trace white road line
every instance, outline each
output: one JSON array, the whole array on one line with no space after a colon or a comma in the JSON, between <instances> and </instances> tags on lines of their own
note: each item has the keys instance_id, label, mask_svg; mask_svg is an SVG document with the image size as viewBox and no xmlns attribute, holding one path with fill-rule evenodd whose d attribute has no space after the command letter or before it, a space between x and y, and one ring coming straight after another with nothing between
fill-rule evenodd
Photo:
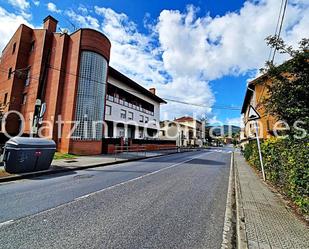
<instances>
[{"instance_id":1,"label":"white road line","mask_svg":"<svg viewBox=\"0 0 309 249\"><path fill-rule=\"evenodd\" d=\"M205 155L206 154L208 155L214 153L212 150L211 152L203 153L199 155L183 161L161 169L152 172L124 182L119 183L109 187L99 190L83 196L78 197L69 202L64 203L55 207L45 210L42 211L32 215L26 216L27 217L31 216L34 217L41 214L57 209L81 200L102 192L104 192L123 185L143 178L149 176L156 174L165 170L167 170L178 166L185 163L201 157ZM0 228L2 223L6 225L10 224L14 221L12 220L1 223L0 224ZM19 219L22 219L26 217L23 217Z\"/></svg>"},{"instance_id":2,"label":"white road line","mask_svg":"<svg viewBox=\"0 0 309 249\"><path fill-rule=\"evenodd\" d=\"M0 228L7 225L11 224L15 221L13 220L10 220L0 223Z\"/></svg>"},{"instance_id":3,"label":"white road line","mask_svg":"<svg viewBox=\"0 0 309 249\"><path fill-rule=\"evenodd\" d=\"M74 199L75 201L84 199L90 196L90 194L85 195L80 197L78 197Z\"/></svg>"},{"instance_id":4,"label":"white road line","mask_svg":"<svg viewBox=\"0 0 309 249\"><path fill-rule=\"evenodd\" d=\"M187 162L189 162L193 160L203 156L206 153L204 153L189 159L172 165L165 168L160 169L144 175L140 176L136 178L131 179L127 181L119 183L101 190L99 190L95 192L93 192L84 196L79 197L74 200L79 200L84 199L91 196L95 195L95 194L103 192L123 185L149 176L153 175L166 170L169 169L176 167ZM214 152L210 152L206 154L209 154L213 153Z\"/></svg>"}]
</instances>

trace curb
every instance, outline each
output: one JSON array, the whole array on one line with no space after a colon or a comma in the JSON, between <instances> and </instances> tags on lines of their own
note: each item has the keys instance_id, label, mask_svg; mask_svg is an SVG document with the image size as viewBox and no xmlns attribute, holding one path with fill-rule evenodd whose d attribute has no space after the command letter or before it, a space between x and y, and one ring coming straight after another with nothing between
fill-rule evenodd
<instances>
[{"instance_id":1,"label":"curb","mask_svg":"<svg viewBox=\"0 0 309 249\"><path fill-rule=\"evenodd\" d=\"M76 168L67 168L52 170L44 171L32 172L21 175L17 175L0 178L0 183L14 181L24 179L29 179L45 175L51 175L61 173L69 172L79 170L89 169L98 167L107 166L118 164L121 164L131 162L138 161L151 158L155 158L173 154L184 153L188 152L188 151L183 151L185 152L173 152L162 155L158 155L147 157L143 157L130 159L119 161L105 163L95 164L96 165L83 166ZM189 151L190 152L192 152L193 151Z\"/></svg>"},{"instance_id":2,"label":"curb","mask_svg":"<svg viewBox=\"0 0 309 249\"><path fill-rule=\"evenodd\" d=\"M234 160L234 176L235 184L234 182L235 187L235 191L236 211L236 244L236 248L239 249L248 249L248 243L245 226L245 219L241 198L241 189L239 181L239 178L237 164Z\"/></svg>"},{"instance_id":3,"label":"curb","mask_svg":"<svg viewBox=\"0 0 309 249\"><path fill-rule=\"evenodd\" d=\"M234 183L235 185L234 176L234 153L232 153L231 156L231 160L229 178L227 197L225 216L222 240L221 249L230 249L235 248L236 241L235 240L236 227L235 220L235 188Z\"/></svg>"}]
</instances>

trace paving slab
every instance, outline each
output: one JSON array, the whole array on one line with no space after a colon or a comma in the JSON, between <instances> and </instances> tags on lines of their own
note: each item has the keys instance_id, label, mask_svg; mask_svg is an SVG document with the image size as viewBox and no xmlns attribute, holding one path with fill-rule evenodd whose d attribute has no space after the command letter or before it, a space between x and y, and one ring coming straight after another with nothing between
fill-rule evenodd
<instances>
[{"instance_id":1,"label":"paving slab","mask_svg":"<svg viewBox=\"0 0 309 249\"><path fill-rule=\"evenodd\" d=\"M235 168L238 179L240 191L240 199L244 214L245 230L249 249L279 248L290 249L309 249L309 230L307 225L297 217L292 211L288 209L280 198L274 193L270 189L259 177L247 163L244 158L240 153L235 153Z\"/></svg>"}]
</instances>

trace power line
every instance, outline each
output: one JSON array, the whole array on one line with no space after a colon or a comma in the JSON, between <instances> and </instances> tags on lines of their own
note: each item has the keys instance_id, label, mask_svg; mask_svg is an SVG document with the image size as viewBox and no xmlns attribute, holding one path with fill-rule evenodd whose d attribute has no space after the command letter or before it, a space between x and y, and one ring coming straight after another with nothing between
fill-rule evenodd
<instances>
[{"instance_id":1,"label":"power line","mask_svg":"<svg viewBox=\"0 0 309 249\"><path fill-rule=\"evenodd\" d=\"M281 0L280 10L279 13L276 26L275 32L275 36L276 36L278 31L280 20L281 15L283 6L285 0ZM273 49L271 46L268 58L268 61L270 61L273 51Z\"/></svg>"},{"instance_id":2,"label":"power line","mask_svg":"<svg viewBox=\"0 0 309 249\"><path fill-rule=\"evenodd\" d=\"M175 100L176 99L162 98L167 101L179 103L181 104L194 106L207 108L216 109L232 110L237 111L241 110L241 108L240 107L224 106L209 106L201 104L196 103L192 103L183 101Z\"/></svg>"},{"instance_id":3,"label":"power line","mask_svg":"<svg viewBox=\"0 0 309 249\"><path fill-rule=\"evenodd\" d=\"M279 39L281 34L283 23L284 20L287 7L288 0L287 0L283 0L282 2L283 5L283 1L285 1L284 4L283 10L282 14L282 16L280 12L279 18L280 20L280 15L281 17L280 23L279 27L278 34L275 34L275 36L278 40ZM277 49L277 47L275 47L274 50L271 62L273 63L273 61L274 61ZM282 7L281 8L282 10Z\"/></svg>"},{"instance_id":4,"label":"power line","mask_svg":"<svg viewBox=\"0 0 309 249\"><path fill-rule=\"evenodd\" d=\"M238 111L242 109L239 107L220 106L215 106L211 107L206 105L195 103L186 102L173 99L165 98L161 98L164 100L177 103L188 105L201 107L208 108L219 109L236 110ZM58 69L50 66L51 69L66 73L67 74L80 78L81 78L92 81L97 83L104 84L108 84L100 81L97 81L93 79L74 74L75 73L68 72L65 70ZM140 95L140 92L134 91L130 89L126 88L122 88L125 90L132 93L139 93Z\"/></svg>"},{"instance_id":5,"label":"power line","mask_svg":"<svg viewBox=\"0 0 309 249\"><path fill-rule=\"evenodd\" d=\"M181 104L199 107L205 108L218 109L225 110L238 111L242 109L240 107L224 106L208 106L203 104L188 102L178 100L169 98L162 98L163 100L176 103ZM59 69L49 65L48 68L50 69L64 73L78 78L88 80L99 84L106 85L108 84L88 77L78 75L74 73L72 73L62 69ZM132 93L136 93L140 94L142 92L135 91L127 88L123 88L123 90L125 90L128 92ZM17 71L19 75L27 75L27 73L18 71L21 69L17 69L11 73L16 73ZM41 79L30 76L29 75L29 79L35 80L39 81ZM0 69L1 71L1 67Z\"/></svg>"}]
</instances>

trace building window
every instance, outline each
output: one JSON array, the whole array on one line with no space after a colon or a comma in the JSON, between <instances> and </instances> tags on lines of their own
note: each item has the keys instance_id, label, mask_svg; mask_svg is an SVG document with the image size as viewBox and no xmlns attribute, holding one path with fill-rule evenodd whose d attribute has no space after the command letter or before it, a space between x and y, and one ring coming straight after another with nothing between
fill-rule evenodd
<instances>
[{"instance_id":1,"label":"building window","mask_svg":"<svg viewBox=\"0 0 309 249\"><path fill-rule=\"evenodd\" d=\"M16 43L13 44L12 54L14 54L16 49Z\"/></svg>"},{"instance_id":2,"label":"building window","mask_svg":"<svg viewBox=\"0 0 309 249\"><path fill-rule=\"evenodd\" d=\"M145 123L148 123L149 121L149 117L145 117Z\"/></svg>"},{"instance_id":3,"label":"building window","mask_svg":"<svg viewBox=\"0 0 309 249\"><path fill-rule=\"evenodd\" d=\"M3 103L5 106L7 103L7 101L8 93L5 93Z\"/></svg>"},{"instance_id":4,"label":"building window","mask_svg":"<svg viewBox=\"0 0 309 249\"><path fill-rule=\"evenodd\" d=\"M22 97L22 105L25 105L27 101L27 94L23 94Z\"/></svg>"},{"instance_id":5,"label":"building window","mask_svg":"<svg viewBox=\"0 0 309 249\"><path fill-rule=\"evenodd\" d=\"M32 41L30 47L30 52L34 51L35 47L35 41Z\"/></svg>"},{"instance_id":6,"label":"building window","mask_svg":"<svg viewBox=\"0 0 309 249\"><path fill-rule=\"evenodd\" d=\"M126 110L121 110L120 116L122 119L126 119Z\"/></svg>"},{"instance_id":7,"label":"building window","mask_svg":"<svg viewBox=\"0 0 309 249\"><path fill-rule=\"evenodd\" d=\"M153 119L153 121L156 125L157 120L156 122L156 119Z\"/></svg>"},{"instance_id":8,"label":"building window","mask_svg":"<svg viewBox=\"0 0 309 249\"><path fill-rule=\"evenodd\" d=\"M141 138L141 140L144 136L144 131L143 130L139 130L139 138Z\"/></svg>"},{"instance_id":9,"label":"building window","mask_svg":"<svg viewBox=\"0 0 309 249\"><path fill-rule=\"evenodd\" d=\"M112 107L108 105L106 105L106 115L111 115L112 109Z\"/></svg>"},{"instance_id":10,"label":"building window","mask_svg":"<svg viewBox=\"0 0 309 249\"><path fill-rule=\"evenodd\" d=\"M140 115L140 119L139 122L144 122L144 116L142 115Z\"/></svg>"},{"instance_id":11,"label":"building window","mask_svg":"<svg viewBox=\"0 0 309 249\"><path fill-rule=\"evenodd\" d=\"M125 132L124 128L119 128L119 133L118 131L119 137L125 137Z\"/></svg>"},{"instance_id":12,"label":"building window","mask_svg":"<svg viewBox=\"0 0 309 249\"><path fill-rule=\"evenodd\" d=\"M134 114L133 116L133 112L128 112L128 118L129 120L133 120Z\"/></svg>"},{"instance_id":13,"label":"building window","mask_svg":"<svg viewBox=\"0 0 309 249\"><path fill-rule=\"evenodd\" d=\"M105 95L105 87L107 75L107 62L104 57L97 53L89 51L82 51L80 58L79 78L77 95L75 119L78 123L78 125L73 133L73 139L86 140L93 140L98 141L102 139L103 131L103 124L96 124L96 122L102 122L104 113L105 105L104 97ZM86 120L83 118L87 116Z\"/></svg>"},{"instance_id":14,"label":"building window","mask_svg":"<svg viewBox=\"0 0 309 249\"><path fill-rule=\"evenodd\" d=\"M28 86L30 83L30 69L29 67L25 73L26 77L24 84L26 86Z\"/></svg>"},{"instance_id":15,"label":"building window","mask_svg":"<svg viewBox=\"0 0 309 249\"><path fill-rule=\"evenodd\" d=\"M8 79L10 79L12 74L12 68L9 68L8 77Z\"/></svg>"}]
</instances>

